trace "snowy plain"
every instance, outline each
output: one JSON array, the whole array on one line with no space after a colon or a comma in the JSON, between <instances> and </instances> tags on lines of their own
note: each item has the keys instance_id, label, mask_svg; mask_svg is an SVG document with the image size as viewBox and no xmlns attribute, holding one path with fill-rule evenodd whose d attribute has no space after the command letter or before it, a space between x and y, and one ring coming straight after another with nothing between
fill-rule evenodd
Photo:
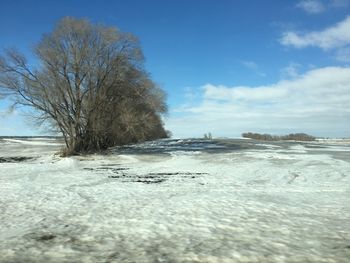
<instances>
[{"instance_id":1,"label":"snowy plain","mask_svg":"<svg viewBox=\"0 0 350 263\"><path fill-rule=\"evenodd\" d=\"M101 154L63 158L56 154L63 145L56 139L1 138L0 143L0 262L345 262L350 262L350 143L345 141L325 141L305 143L295 142L259 142L251 140L166 140L113 148Z\"/></svg>"}]
</instances>

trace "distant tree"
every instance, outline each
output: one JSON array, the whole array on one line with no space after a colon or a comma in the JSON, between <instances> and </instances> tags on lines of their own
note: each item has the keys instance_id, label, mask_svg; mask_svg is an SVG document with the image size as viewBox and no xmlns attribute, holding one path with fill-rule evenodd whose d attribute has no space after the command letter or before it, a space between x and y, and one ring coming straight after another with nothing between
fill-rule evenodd
<instances>
[{"instance_id":1,"label":"distant tree","mask_svg":"<svg viewBox=\"0 0 350 263\"><path fill-rule=\"evenodd\" d=\"M34 48L35 55L40 63L36 68L32 67L21 53L13 49L6 50L0 58L0 84L1 94L14 97L17 104L33 107L38 114L37 118L44 122L48 122L63 135L67 148L67 154L101 150L110 146L166 137L167 134L163 127L161 116L167 109L164 92L150 79L143 66L143 55L137 39L131 34L121 32L115 28L92 24L89 21L67 17L59 22L51 33L43 35L42 39Z\"/></svg>"},{"instance_id":2,"label":"distant tree","mask_svg":"<svg viewBox=\"0 0 350 263\"><path fill-rule=\"evenodd\" d=\"M294 133L296 134L291 134L284 136L283 137L284 140L289 140L306 141L313 141L317 139L313 136L303 133Z\"/></svg>"},{"instance_id":3,"label":"distant tree","mask_svg":"<svg viewBox=\"0 0 350 263\"><path fill-rule=\"evenodd\" d=\"M280 136L267 134L263 134L247 132L248 133L242 133L242 137L244 138L248 138L252 139L268 141L290 140L303 141L313 141L317 139L313 136L303 133L299 133L286 135Z\"/></svg>"},{"instance_id":4,"label":"distant tree","mask_svg":"<svg viewBox=\"0 0 350 263\"><path fill-rule=\"evenodd\" d=\"M208 138L208 140L212 140L212 135L209 131L209 133L205 133L203 137L203 138L207 140Z\"/></svg>"}]
</instances>

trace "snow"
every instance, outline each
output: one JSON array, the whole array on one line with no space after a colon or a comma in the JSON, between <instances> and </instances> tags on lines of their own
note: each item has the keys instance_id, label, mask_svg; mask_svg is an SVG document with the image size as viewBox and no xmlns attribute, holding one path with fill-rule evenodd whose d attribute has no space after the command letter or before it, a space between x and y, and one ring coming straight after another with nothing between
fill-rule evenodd
<instances>
[{"instance_id":1,"label":"snow","mask_svg":"<svg viewBox=\"0 0 350 263\"><path fill-rule=\"evenodd\" d=\"M52 140L24 140L19 138L12 140L0 140L0 160L18 156L34 158L18 162L0 162L0 262L348 262L350 257L350 144L315 142L310 143L282 142L261 143L248 140L167 140L114 148L103 154L62 158L54 154L62 147L61 142Z\"/></svg>"},{"instance_id":2,"label":"snow","mask_svg":"<svg viewBox=\"0 0 350 263\"><path fill-rule=\"evenodd\" d=\"M38 138L33 138L28 140L10 139L2 139L6 142L11 142L28 145L47 145L54 146L52 145L60 146L63 144L59 143L52 142L53 139L46 139L40 138L41 141L37 141L40 139Z\"/></svg>"}]
</instances>

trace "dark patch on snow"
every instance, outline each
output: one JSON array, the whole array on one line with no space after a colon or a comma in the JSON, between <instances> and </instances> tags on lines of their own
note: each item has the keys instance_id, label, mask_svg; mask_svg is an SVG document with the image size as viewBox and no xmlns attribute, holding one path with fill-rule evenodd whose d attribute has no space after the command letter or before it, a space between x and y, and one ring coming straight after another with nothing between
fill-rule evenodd
<instances>
[{"instance_id":1,"label":"dark patch on snow","mask_svg":"<svg viewBox=\"0 0 350 263\"><path fill-rule=\"evenodd\" d=\"M157 176L143 175L136 175L138 176L132 175L134 176L130 175L123 174L119 175L114 175L108 176L108 178L117 179L122 179L122 182L132 182L148 184L155 184L163 182L167 179L166 178Z\"/></svg>"},{"instance_id":2,"label":"dark patch on snow","mask_svg":"<svg viewBox=\"0 0 350 263\"><path fill-rule=\"evenodd\" d=\"M127 175L123 174L121 175L111 175L107 177L110 178L117 179L122 178L132 178L132 176Z\"/></svg>"},{"instance_id":3,"label":"dark patch on snow","mask_svg":"<svg viewBox=\"0 0 350 263\"><path fill-rule=\"evenodd\" d=\"M97 168L87 167L82 169L101 174L109 173L108 178L111 179L118 179L122 182L127 183L133 182L133 183L156 184L161 183L167 180L172 179L178 180L185 179L194 179L200 176L204 175L208 175L208 173L198 172L158 172L150 173L143 175L138 175L127 173L131 169L127 167L121 167L109 166L106 164Z\"/></svg>"},{"instance_id":4,"label":"dark patch on snow","mask_svg":"<svg viewBox=\"0 0 350 263\"><path fill-rule=\"evenodd\" d=\"M52 234L46 234L41 236L40 236L36 238L34 238L38 241L48 241L56 238L56 236Z\"/></svg>"},{"instance_id":5,"label":"dark patch on snow","mask_svg":"<svg viewBox=\"0 0 350 263\"><path fill-rule=\"evenodd\" d=\"M0 163L16 163L23 162L34 159L33 157L0 157Z\"/></svg>"},{"instance_id":6,"label":"dark patch on snow","mask_svg":"<svg viewBox=\"0 0 350 263\"><path fill-rule=\"evenodd\" d=\"M110 170L115 168L107 167L98 167L94 169L97 170Z\"/></svg>"},{"instance_id":7,"label":"dark patch on snow","mask_svg":"<svg viewBox=\"0 0 350 263\"><path fill-rule=\"evenodd\" d=\"M131 169L129 168L121 167L123 168L113 168L112 171L115 172L129 170Z\"/></svg>"},{"instance_id":8,"label":"dark patch on snow","mask_svg":"<svg viewBox=\"0 0 350 263\"><path fill-rule=\"evenodd\" d=\"M115 166L119 166L122 164L100 164L102 167L107 166L108 167Z\"/></svg>"},{"instance_id":9,"label":"dark patch on snow","mask_svg":"<svg viewBox=\"0 0 350 263\"><path fill-rule=\"evenodd\" d=\"M129 168L123 167L117 168L106 166L102 166L104 167L91 168L89 167L83 168L84 170L95 171L111 171L117 173L120 171L123 171L131 169Z\"/></svg>"},{"instance_id":10,"label":"dark patch on snow","mask_svg":"<svg viewBox=\"0 0 350 263\"><path fill-rule=\"evenodd\" d=\"M115 179L121 179L123 183L124 182L133 182L149 184L156 184L161 183L171 178L170 176L177 176L176 179L194 179L201 175L209 174L207 173L200 173L182 172L178 172L170 173L164 172L166 173L151 173L144 175L131 175L123 173L120 173L116 175L112 175L108 176L108 178Z\"/></svg>"},{"instance_id":11,"label":"dark patch on snow","mask_svg":"<svg viewBox=\"0 0 350 263\"><path fill-rule=\"evenodd\" d=\"M149 175L167 176L176 175L208 175L208 173L200 173L184 172L175 172L173 173L149 173Z\"/></svg>"},{"instance_id":12,"label":"dark patch on snow","mask_svg":"<svg viewBox=\"0 0 350 263\"><path fill-rule=\"evenodd\" d=\"M334 249L350 249L350 245L347 245L343 246L336 246L332 248Z\"/></svg>"},{"instance_id":13,"label":"dark patch on snow","mask_svg":"<svg viewBox=\"0 0 350 263\"><path fill-rule=\"evenodd\" d=\"M45 242L50 241L56 238L57 238L57 236L51 233L35 232L34 233L30 233L26 235L26 238L37 241L41 242Z\"/></svg>"},{"instance_id":14,"label":"dark patch on snow","mask_svg":"<svg viewBox=\"0 0 350 263\"><path fill-rule=\"evenodd\" d=\"M301 175L297 173L291 173L291 176L288 182L286 183L291 184Z\"/></svg>"},{"instance_id":15,"label":"dark patch on snow","mask_svg":"<svg viewBox=\"0 0 350 263\"><path fill-rule=\"evenodd\" d=\"M131 181L133 182L137 182L147 184L156 184L161 183L167 180L164 178L153 178L151 179L139 179Z\"/></svg>"},{"instance_id":16,"label":"dark patch on snow","mask_svg":"<svg viewBox=\"0 0 350 263\"><path fill-rule=\"evenodd\" d=\"M304 144L304 147L311 149L325 149L328 147L323 145L318 145Z\"/></svg>"}]
</instances>

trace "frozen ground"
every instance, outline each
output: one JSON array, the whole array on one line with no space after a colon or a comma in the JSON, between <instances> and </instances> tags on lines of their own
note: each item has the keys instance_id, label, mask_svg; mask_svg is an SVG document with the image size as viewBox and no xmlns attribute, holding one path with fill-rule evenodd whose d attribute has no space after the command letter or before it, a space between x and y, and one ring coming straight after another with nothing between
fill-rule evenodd
<instances>
[{"instance_id":1,"label":"frozen ground","mask_svg":"<svg viewBox=\"0 0 350 263\"><path fill-rule=\"evenodd\" d=\"M230 140L212 141L190 140L170 140L112 149L104 154L81 157L61 158L54 154L61 147L58 141L47 139L0 139L0 262L345 262L350 262L350 143L324 141L311 143L284 142L260 143L249 140Z\"/></svg>"}]
</instances>

